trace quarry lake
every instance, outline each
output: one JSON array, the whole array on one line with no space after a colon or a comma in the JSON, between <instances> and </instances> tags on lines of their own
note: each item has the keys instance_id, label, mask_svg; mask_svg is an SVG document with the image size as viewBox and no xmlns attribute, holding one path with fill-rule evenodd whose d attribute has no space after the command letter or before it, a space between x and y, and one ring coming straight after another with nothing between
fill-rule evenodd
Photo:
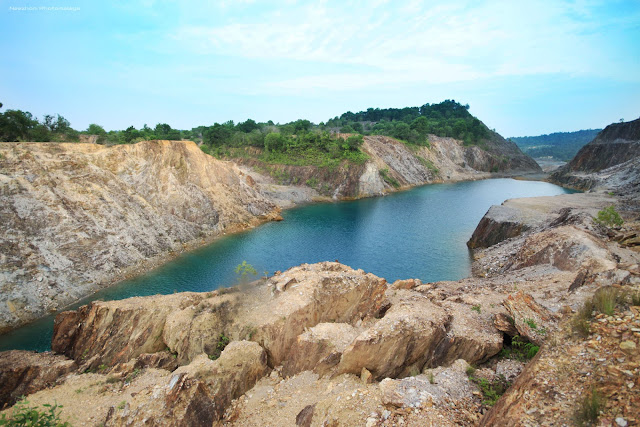
<instances>
[{"instance_id":1,"label":"quarry lake","mask_svg":"<svg viewBox=\"0 0 640 427\"><path fill-rule=\"evenodd\" d=\"M470 275L472 258L466 244L478 223L490 206L511 198L559 195L570 191L549 183L506 179L493 179L482 181L429 185L381 197L348 202L317 204L283 211L284 221L267 223L255 229L223 237L209 246L181 255L172 261L144 275L121 283L91 296L75 306L97 299L110 300L131 297L187 291L208 291L237 282L235 267L246 260L262 275L304 263L338 260L342 263L385 278L390 282L405 278L418 278L425 282L461 279ZM49 316L0 337L0 350L23 349L43 351L49 349L54 317Z\"/></svg>"}]
</instances>

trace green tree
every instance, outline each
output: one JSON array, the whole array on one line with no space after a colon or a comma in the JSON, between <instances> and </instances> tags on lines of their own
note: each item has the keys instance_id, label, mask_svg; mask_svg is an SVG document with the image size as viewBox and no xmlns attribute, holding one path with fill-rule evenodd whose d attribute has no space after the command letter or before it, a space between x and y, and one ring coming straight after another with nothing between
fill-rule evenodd
<instances>
[{"instance_id":1,"label":"green tree","mask_svg":"<svg viewBox=\"0 0 640 427\"><path fill-rule=\"evenodd\" d=\"M34 119L31 113L18 110L8 110L0 115L0 141L16 141L29 139L29 132L38 125L38 121Z\"/></svg>"},{"instance_id":2,"label":"green tree","mask_svg":"<svg viewBox=\"0 0 640 427\"><path fill-rule=\"evenodd\" d=\"M244 259L242 263L236 266L235 271L238 277L238 282L241 284L245 284L249 282L249 276L256 276L257 272L254 267L246 262Z\"/></svg>"}]
</instances>

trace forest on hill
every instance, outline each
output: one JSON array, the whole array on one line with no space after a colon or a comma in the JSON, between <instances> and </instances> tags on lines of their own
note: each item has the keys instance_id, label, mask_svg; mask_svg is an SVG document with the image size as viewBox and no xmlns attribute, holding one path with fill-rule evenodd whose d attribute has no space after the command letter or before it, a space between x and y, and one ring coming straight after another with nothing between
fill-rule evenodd
<instances>
[{"instance_id":1,"label":"forest on hill","mask_svg":"<svg viewBox=\"0 0 640 427\"><path fill-rule=\"evenodd\" d=\"M536 136L514 137L508 138L512 141L526 154L535 158L546 157L550 157L557 160L568 161L572 159L581 148L595 138L602 129L590 129L571 132L560 132Z\"/></svg>"},{"instance_id":2,"label":"forest on hill","mask_svg":"<svg viewBox=\"0 0 640 427\"><path fill-rule=\"evenodd\" d=\"M258 148L262 160L272 163L321 165L346 160L356 163L363 163L367 157L359 148L363 141L362 135L382 135L394 137L408 144L429 146L428 134L459 139L466 145L482 145L493 133L478 119L469 113L469 107L451 99L435 104L425 104L419 107L391 108L372 108L356 113L348 112L318 124L302 119L283 124L271 122L257 122L252 119L237 123L230 121L184 130L175 129L165 123L158 123L152 128L146 125L139 129L131 126L126 129L107 131L99 124L90 124L86 130L80 131L73 129L68 121L61 115L45 115L40 121L29 112L10 109L0 113L0 141L74 142L88 140L84 136L95 135L96 142L104 144L125 144L157 139L178 140L182 139L193 140L201 145L202 150L217 157L231 157L246 156L251 147Z\"/></svg>"}]
</instances>

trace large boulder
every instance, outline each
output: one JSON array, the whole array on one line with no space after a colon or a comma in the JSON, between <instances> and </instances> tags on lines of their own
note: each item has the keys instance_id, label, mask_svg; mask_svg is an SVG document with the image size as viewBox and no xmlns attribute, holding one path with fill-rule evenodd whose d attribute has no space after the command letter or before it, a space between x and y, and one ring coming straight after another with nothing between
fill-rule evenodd
<instances>
[{"instance_id":1,"label":"large boulder","mask_svg":"<svg viewBox=\"0 0 640 427\"><path fill-rule=\"evenodd\" d=\"M196 303L204 299L204 294L189 293L160 296L139 297L116 301L95 301L74 311L60 313L55 319L52 346L52 351L64 354L79 363L91 361L87 369L95 368L101 365L113 366L119 363L127 362L143 353L154 353L165 349L166 345L163 340L163 331L167 317L171 312Z\"/></svg>"},{"instance_id":2,"label":"large boulder","mask_svg":"<svg viewBox=\"0 0 640 427\"><path fill-rule=\"evenodd\" d=\"M300 372L307 370L312 370L322 375L328 372L331 368L339 363L342 354L348 346L359 335L359 330L353 326L345 323L320 323L299 336L291 349L287 358L283 364L282 374L286 376L292 376Z\"/></svg>"},{"instance_id":3,"label":"large boulder","mask_svg":"<svg viewBox=\"0 0 640 427\"><path fill-rule=\"evenodd\" d=\"M55 355L51 353L38 353L29 351L13 350L0 353L0 409L6 406L11 406L21 397L55 385L63 376L76 370L78 366L75 362L61 355Z\"/></svg>"},{"instance_id":4,"label":"large boulder","mask_svg":"<svg viewBox=\"0 0 640 427\"><path fill-rule=\"evenodd\" d=\"M112 411L107 418L106 425L143 425L211 426L214 421L221 419L232 400L240 396L250 389L267 372L266 355L263 349L255 343L246 341L234 341L228 345L217 360L211 360L204 353L188 364L167 375L165 385L150 384L147 389L137 393L129 403L125 411L119 412Z\"/></svg>"},{"instance_id":5,"label":"large boulder","mask_svg":"<svg viewBox=\"0 0 640 427\"><path fill-rule=\"evenodd\" d=\"M381 308L385 299L386 281L371 274L366 274L361 270L355 270L335 262L324 262L310 265L306 264L291 269L270 279L269 284L273 294L271 298L254 300L251 305L245 305L239 319L242 325L237 324L237 328L245 330L250 325L250 339L257 342L267 351L270 367L278 366L288 358L291 349L305 330L318 324L329 322L354 324L364 319L373 317Z\"/></svg>"},{"instance_id":6,"label":"large boulder","mask_svg":"<svg viewBox=\"0 0 640 427\"><path fill-rule=\"evenodd\" d=\"M450 317L444 310L419 293L405 290L397 290L392 298L392 305L383 318L359 335L344 351L337 372L359 374L364 367L371 372L376 379L409 375L414 372L420 372L425 365L432 361L437 344L445 337Z\"/></svg>"},{"instance_id":7,"label":"large boulder","mask_svg":"<svg viewBox=\"0 0 640 427\"><path fill-rule=\"evenodd\" d=\"M476 311L470 305L446 301L442 305L452 318L446 335L438 345L431 366L447 365L456 360L463 359L471 364L482 363L499 352L503 345L503 335L489 321L487 316Z\"/></svg>"}]
</instances>

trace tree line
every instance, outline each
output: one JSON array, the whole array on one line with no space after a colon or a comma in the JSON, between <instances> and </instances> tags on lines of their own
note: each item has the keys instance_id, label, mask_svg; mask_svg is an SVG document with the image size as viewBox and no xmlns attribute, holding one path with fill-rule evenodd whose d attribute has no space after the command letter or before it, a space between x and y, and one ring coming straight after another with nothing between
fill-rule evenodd
<instances>
[{"instance_id":1,"label":"tree line","mask_svg":"<svg viewBox=\"0 0 640 427\"><path fill-rule=\"evenodd\" d=\"M100 144L125 144L154 139L180 140L184 139L197 141L204 151L218 156L231 147L256 147L272 153L299 152L312 149L338 157L358 150L362 142L362 135L387 135L415 145L428 145L428 134L458 138L466 144L477 144L490 136L490 130L468 112L469 106L460 104L453 100L446 100L437 104L426 104L420 107L377 109L370 108L357 113L347 112L338 117L316 124L304 119L282 124L276 124L270 121L260 123L250 119L236 124L232 121L184 130L173 129L169 124L159 123L152 128L146 125L139 129L131 126L123 130L107 131L99 124L90 124L86 130L78 131L71 128L69 121L60 115L46 115L40 120L21 110L7 110L0 114L0 141L60 141L72 142L81 140L83 135L94 135ZM351 137L341 138L339 133L356 135Z\"/></svg>"}]
</instances>

